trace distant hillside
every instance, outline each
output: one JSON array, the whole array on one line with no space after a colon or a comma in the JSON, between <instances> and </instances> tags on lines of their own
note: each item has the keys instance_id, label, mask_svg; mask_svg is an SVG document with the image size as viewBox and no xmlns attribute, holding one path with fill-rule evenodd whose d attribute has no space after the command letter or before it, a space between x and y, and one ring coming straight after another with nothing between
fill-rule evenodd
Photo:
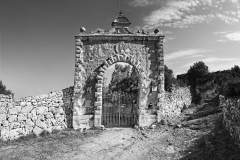
<instances>
[{"instance_id":1,"label":"distant hillside","mask_svg":"<svg viewBox=\"0 0 240 160\"><path fill-rule=\"evenodd\" d=\"M203 100L208 99L210 99L217 96L218 95L223 95L226 97L236 97L240 96L240 70L239 66L235 65L234 67L228 70L218 71L214 72L210 72L203 77L201 77L202 85L198 85L197 87L197 91L201 96L201 97ZM191 84L188 81L188 75L186 72L185 74L177 75L177 80L180 81L186 85L187 85Z\"/></svg>"}]
</instances>

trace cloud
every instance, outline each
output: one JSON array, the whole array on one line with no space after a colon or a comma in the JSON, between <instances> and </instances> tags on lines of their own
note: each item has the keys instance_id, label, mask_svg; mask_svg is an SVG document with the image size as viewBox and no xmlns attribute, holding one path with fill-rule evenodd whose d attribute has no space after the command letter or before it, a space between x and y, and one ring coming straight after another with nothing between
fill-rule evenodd
<instances>
[{"instance_id":1,"label":"cloud","mask_svg":"<svg viewBox=\"0 0 240 160\"><path fill-rule=\"evenodd\" d=\"M223 31L219 32L214 32L213 34L217 35L221 34L225 34L231 32L229 31Z\"/></svg>"},{"instance_id":2,"label":"cloud","mask_svg":"<svg viewBox=\"0 0 240 160\"><path fill-rule=\"evenodd\" d=\"M240 32L235 32L225 35L226 38L231 41L235 41L240 42Z\"/></svg>"},{"instance_id":3,"label":"cloud","mask_svg":"<svg viewBox=\"0 0 240 160\"><path fill-rule=\"evenodd\" d=\"M195 56L202 56L197 54L198 53L210 52L211 50L194 49L187 49L189 50L184 50L171 53L165 56L165 60L168 61L178 58L186 57L187 56L192 56L190 57Z\"/></svg>"},{"instance_id":4,"label":"cloud","mask_svg":"<svg viewBox=\"0 0 240 160\"><path fill-rule=\"evenodd\" d=\"M218 40L218 42L226 42L231 41L240 42L240 32L239 31L237 32L223 31L225 32L216 32L213 34L217 34L221 35L222 39Z\"/></svg>"},{"instance_id":5,"label":"cloud","mask_svg":"<svg viewBox=\"0 0 240 160\"><path fill-rule=\"evenodd\" d=\"M130 2L129 1L129 5L133 7L145 7L150 5L153 3L149 0L134 0Z\"/></svg>"},{"instance_id":6,"label":"cloud","mask_svg":"<svg viewBox=\"0 0 240 160\"><path fill-rule=\"evenodd\" d=\"M160 5L159 9L155 10L148 15L143 18L143 28L147 29L147 30L163 26L167 27L180 28L187 28L195 24L204 23L208 23L215 19L218 19L230 25L235 24L239 22L240 14L236 11L229 11L223 14L221 9L225 7L224 3L222 2L211 0L168 0L164 6ZM137 3L134 4L144 6L154 3L149 0L141 0ZM231 4L236 10L239 2L234 0L228 0L227 3ZM134 0L130 2L136 2L139 0ZM205 12L198 12L202 10Z\"/></svg>"},{"instance_id":7,"label":"cloud","mask_svg":"<svg viewBox=\"0 0 240 160\"><path fill-rule=\"evenodd\" d=\"M234 61L239 59L237 58L223 58L209 57L210 58L200 59L197 61L203 61L205 63L210 63L224 61ZM193 65L196 61L194 61L189 63L188 63L180 67L180 68L189 67Z\"/></svg>"},{"instance_id":8,"label":"cloud","mask_svg":"<svg viewBox=\"0 0 240 160\"><path fill-rule=\"evenodd\" d=\"M234 67L234 65L236 65L240 66L240 63L230 63L232 64L228 64L214 65L210 65L208 66L211 71L216 71L223 70L232 69L230 68Z\"/></svg>"},{"instance_id":9,"label":"cloud","mask_svg":"<svg viewBox=\"0 0 240 160\"><path fill-rule=\"evenodd\" d=\"M224 15L223 15L219 13L215 15L217 16L216 17L228 24L234 24L239 22L240 21L236 18Z\"/></svg>"},{"instance_id":10,"label":"cloud","mask_svg":"<svg viewBox=\"0 0 240 160\"><path fill-rule=\"evenodd\" d=\"M187 16L183 19L180 21L173 22L172 25L173 28L187 28L191 25L203 23L209 23L214 17L214 15L210 14L208 15L191 15Z\"/></svg>"}]
</instances>

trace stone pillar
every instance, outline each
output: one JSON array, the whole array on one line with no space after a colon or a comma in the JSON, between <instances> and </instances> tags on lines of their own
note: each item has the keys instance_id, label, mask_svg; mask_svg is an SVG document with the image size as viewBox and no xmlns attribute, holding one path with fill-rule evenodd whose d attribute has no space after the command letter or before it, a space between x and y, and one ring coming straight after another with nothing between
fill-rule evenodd
<instances>
[{"instance_id":1,"label":"stone pillar","mask_svg":"<svg viewBox=\"0 0 240 160\"><path fill-rule=\"evenodd\" d=\"M96 90L95 94L96 100L94 105L95 105L94 123L95 128L96 127L100 127L101 123L102 113L102 95L103 79L103 74L101 77L101 73L99 76L98 74L96 78L97 78Z\"/></svg>"},{"instance_id":2,"label":"stone pillar","mask_svg":"<svg viewBox=\"0 0 240 160\"><path fill-rule=\"evenodd\" d=\"M157 103L158 109L157 113L158 117L158 123L162 118L162 117L164 114L163 106L164 104L164 61L163 44L163 39L161 38L157 44L157 48L158 62L158 73L159 71L158 80L158 105Z\"/></svg>"},{"instance_id":3,"label":"stone pillar","mask_svg":"<svg viewBox=\"0 0 240 160\"><path fill-rule=\"evenodd\" d=\"M84 62L83 59L83 44L80 37L75 39L75 46L76 50L75 59L75 69L74 80L74 84L73 103L73 128L76 129L83 128L82 125L79 120L84 114L84 111L85 109L83 105L84 104L84 100L82 96L84 92L84 86L86 79L86 72L84 67L83 66Z\"/></svg>"}]
</instances>

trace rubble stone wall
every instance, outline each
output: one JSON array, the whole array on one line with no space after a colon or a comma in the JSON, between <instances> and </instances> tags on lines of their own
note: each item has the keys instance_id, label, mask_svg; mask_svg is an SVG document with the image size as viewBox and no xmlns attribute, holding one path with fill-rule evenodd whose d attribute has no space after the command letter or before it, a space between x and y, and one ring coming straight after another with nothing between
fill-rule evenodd
<instances>
[{"instance_id":1,"label":"rubble stone wall","mask_svg":"<svg viewBox=\"0 0 240 160\"><path fill-rule=\"evenodd\" d=\"M188 107L191 103L191 96L190 89L187 87L181 87L177 88L173 88L172 92L165 92L164 99L164 103L163 107L158 111L162 113L160 114L159 115L159 120L166 118L171 118L180 115L181 111L185 105L185 107Z\"/></svg>"},{"instance_id":2,"label":"rubble stone wall","mask_svg":"<svg viewBox=\"0 0 240 160\"><path fill-rule=\"evenodd\" d=\"M224 96L219 95L220 101L220 107L222 108L223 114L223 123L225 127L229 132L231 136L236 142L240 147L240 99L231 99L225 100Z\"/></svg>"},{"instance_id":3,"label":"rubble stone wall","mask_svg":"<svg viewBox=\"0 0 240 160\"><path fill-rule=\"evenodd\" d=\"M72 128L72 106L73 86L65 89L56 91L45 95L28 97L20 99L14 101L12 96L0 95L0 138L3 140L10 140L19 138L19 137L34 133L34 134L38 135L44 131L52 132L54 130L61 130L67 128Z\"/></svg>"}]
</instances>

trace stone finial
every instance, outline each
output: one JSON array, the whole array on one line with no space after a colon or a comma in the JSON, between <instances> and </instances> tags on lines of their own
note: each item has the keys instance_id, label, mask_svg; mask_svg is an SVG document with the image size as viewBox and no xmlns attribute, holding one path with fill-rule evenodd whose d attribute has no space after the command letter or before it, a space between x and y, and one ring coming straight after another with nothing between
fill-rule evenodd
<instances>
[{"instance_id":1,"label":"stone finial","mask_svg":"<svg viewBox=\"0 0 240 160\"><path fill-rule=\"evenodd\" d=\"M155 29L154 32L156 34L158 34L160 30L159 29Z\"/></svg>"},{"instance_id":2,"label":"stone finial","mask_svg":"<svg viewBox=\"0 0 240 160\"><path fill-rule=\"evenodd\" d=\"M85 33L86 31L85 27L81 27L80 29L80 33Z\"/></svg>"},{"instance_id":3,"label":"stone finial","mask_svg":"<svg viewBox=\"0 0 240 160\"><path fill-rule=\"evenodd\" d=\"M129 19L124 16L122 11L120 11L119 15L112 23L112 27L122 27L120 28L125 27L127 27L132 23L128 20Z\"/></svg>"}]
</instances>

